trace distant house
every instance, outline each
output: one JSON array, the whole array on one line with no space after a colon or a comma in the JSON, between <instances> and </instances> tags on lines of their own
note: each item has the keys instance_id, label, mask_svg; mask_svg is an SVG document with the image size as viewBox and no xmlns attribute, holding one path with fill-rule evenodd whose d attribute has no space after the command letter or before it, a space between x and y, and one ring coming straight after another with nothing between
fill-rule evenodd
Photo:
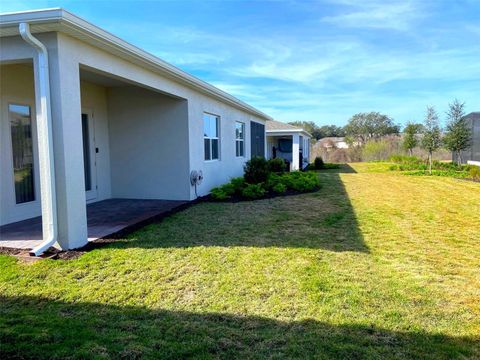
<instances>
[{"instance_id":1,"label":"distant house","mask_svg":"<svg viewBox=\"0 0 480 360\"><path fill-rule=\"evenodd\" d=\"M282 158L290 164L290 170L296 170L303 169L309 162L310 154L311 134L310 134L302 128L277 121L268 120L266 124L267 152L267 159Z\"/></svg>"},{"instance_id":2,"label":"distant house","mask_svg":"<svg viewBox=\"0 0 480 360\"><path fill-rule=\"evenodd\" d=\"M317 147L320 147L328 150L331 149L347 149L350 147L349 146L345 140L345 137L327 137L320 139L316 144Z\"/></svg>"},{"instance_id":3,"label":"distant house","mask_svg":"<svg viewBox=\"0 0 480 360\"><path fill-rule=\"evenodd\" d=\"M470 163L474 162L480 165L480 112L473 112L465 116L467 124L470 128L472 132L472 142L470 148L462 152L462 162L466 163ZM452 158L455 159L455 154L452 154Z\"/></svg>"}]
</instances>

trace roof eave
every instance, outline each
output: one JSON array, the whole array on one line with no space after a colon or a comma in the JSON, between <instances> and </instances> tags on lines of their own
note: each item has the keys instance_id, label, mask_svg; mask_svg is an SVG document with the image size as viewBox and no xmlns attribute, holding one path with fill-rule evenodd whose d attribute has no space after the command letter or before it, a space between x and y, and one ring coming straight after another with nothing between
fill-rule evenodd
<instances>
[{"instance_id":1,"label":"roof eave","mask_svg":"<svg viewBox=\"0 0 480 360\"><path fill-rule=\"evenodd\" d=\"M61 8L53 8L34 11L0 14L0 28L12 27L22 22L27 22L32 25L37 24L59 23L99 42L107 47L111 47L122 53L132 61L149 66L163 74L166 75L180 83L200 91L208 95L265 120L272 120L271 117L227 93L207 83L160 59L133 45Z\"/></svg>"},{"instance_id":2,"label":"roof eave","mask_svg":"<svg viewBox=\"0 0 480 360\"><path fill-rule=\"evenodd\" d=\"M294 134L298 133L306 135L311 138L312 138L312 135L306 131L302 129L272 129L270 130L266 130L266 134L269 135L277 135L275 134L283 135Z\"/></svg>"}]
</instances>

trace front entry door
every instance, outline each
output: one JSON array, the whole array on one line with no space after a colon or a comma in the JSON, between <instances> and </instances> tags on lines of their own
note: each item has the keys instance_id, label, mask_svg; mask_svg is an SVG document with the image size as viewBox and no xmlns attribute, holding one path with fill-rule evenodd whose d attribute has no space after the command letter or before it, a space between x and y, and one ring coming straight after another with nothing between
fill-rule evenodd
<instances>
[{"instance_id":1,"label":"front entry door","mask_svg":"<svg viewBox=\"0 0 480 360\"><path fill-rule=\"evenodd\" d=\"M94 122L91 112L82 111L81 119L82 123L82 135L83 149L84 171L86 198L87 201L95 199L97 196L96 169L96 150L95 145Z\"/></svg>"}]
</instances>

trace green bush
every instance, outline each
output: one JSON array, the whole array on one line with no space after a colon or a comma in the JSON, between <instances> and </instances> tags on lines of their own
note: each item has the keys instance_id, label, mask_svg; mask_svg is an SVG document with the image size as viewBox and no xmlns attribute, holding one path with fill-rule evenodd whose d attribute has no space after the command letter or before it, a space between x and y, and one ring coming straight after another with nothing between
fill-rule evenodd
<instances>
[{"instance_id":1,"label":"green bush","mask_svg":"<svg viewBox=\"0 0 480 360\"><path fill-rule=\"evenodd\" d=\"M272 159L268 160L268 168L270 172L278 173L282 173L286 171L286 164L284 160L285 159L279 158L274 158L276 159Z\"/></svg>"},{"instance_id":2,"label":"green bush","mask_svg":"<svg viewBox=\"0 0 480 360\"><path fill-rule=\"evenodd\" d=\"M266 182L254 184L248 183L242 177L234 178L228 183L211 190L211 199L220 201L230 199L233 197L248 199L258 199L264 197L269 193L282 194L290 190L298 192L309 192L317 190L320 186L320 182L317 173L312 171L308 172L303 172L298 171L287 173L269 173Z\"/></svg>"},{"instance_id":3,"label":"green bush","mask_svg":"<svg viewBox=\"0 0 480 360\"><path fill-rule=\"evenodd\" d=\"M256 184L249 184L244 188L242 192L242 196L248 199L258 199L264 196L266 192L266 191L263 187L263 183L260 183Z\"/></svg>"},{"instance_id":4,"label":"green bush","mask_svg":"<svg viewBox=\"0 0 480 360\"><path fill-rule=\"evenodd\" d=\"M289 189L300 192L310 192L316 190L320 187L320 182L318 177L315 172L294 172L283 175L282 183L284 183L287 187Z\"/></svg>"},{"instance_id":5,"label":"green bush","mask_svg":"<svg viewBox=\"0 0 480 360\"><path fill-rule=\"evenodd\" d=\"M434 170L436 169L432 170L432 174L427 170L423 170L407 171L403 172L404 175L421 176L431 176L429 175L436 176L446 177L461 178L467 178L469 177L468 173L464 171L444 170Z\"/></svg>"},{"instance_id":6,"label":"green bush","mask_svg":"<svg viewBox=\"0 0 480 360\"><path fill-rule=\"evenodd\" d=\"M418 164L425 163L425 161L419 158L414 156L400 155L391 155L388 160L391 162L399 164Z\"/></svg>"},{"instance_id":7,"label":"green bush","mask_svg":"<svg viewBox=\"0 0 480 360\"><path fill-rule=\"evenodd\" d=\"M322 158L323 157L317 156L314 160L313 166L314 164L314 169L319 170L324 168L324 162Z\"/></svg>"},{"instance_id":8,"label":"green bush","mask_svg":"<svg viewBox=\"0 0 480 360\"><path fill-rule=\"evenodd\" d=\"M226 200L231 198L231 195L229 195L221 188L223 187L216 187L212 189L211 190L211 195L212 199L217 200Z\"/></svg>"},{"instance_id":9,"label":"green bush","mask_svg":"<svg viewBox=\"0 0 480 360\"><path fill-rule=\"evenodd\" d=\"M233 182L230 182L218 187L212 189L211 192L212 198L216 200L224 200L229 199L237 192Z\"/></svg>"},{"instance_id":10,"label":"green bush","mask_svg":"<svg viewBox=\"0 0 480 360\"><path fill-rule=\"evenodd\" d=\"M282 194L286 192L287 190L287 186L285 184L281 183L278 183L272 187L272 191L278 194Z\"/></svg>"},{"instance_id":11,"label":"green bush","mask_svg":"<svg viewBox=\"0 0 480 360\"><path fill-rule=\"evenodd\" d=\"M443 170L462 171L468 171L469 169L469 165L465 165L459 164L452 162L445 162L433 161L432 167L435 169L439 170Z\"/></svg>"},{"instance_id":12,"label":"green bush","mask_svg":"<svg viewBox=\"0 0 480 360\"><path fill-rule=\"evenodd\" d=\"M396 163L390 166L388 170L397 171L423 171L428 170L429 166L427 161L416 157L396 155L389 158L390 161ZM468 165L464 165L458 164L451 162L447 162L433 161L432 166L432 170L446 171L453 172L464 172L468 171Z\"/></svg>"},{"instance_id":13,"label":"green bush","mask_svg":"<svg viewBox=\"0 0 480 360\"><path fill-rule=\"evenodd\" d=\"M263 157L255 157L245 163L244 172L244 178L246 183L251 184L257 184L266 182L268 178L269 172L270 174L268 163Z\"/></svg>"},{"instance_id":14,"label":"green bush","mask_svg":"<svg viewBox=\"0 0 480 360\"><path fill-rule=\"evenodd\" d=\"M242 192L246 185L245 181L243 177L237 177L231 179L230 183L232 186L236 195L241 195Z\"/></svg>"},{"instance_id":15,"label":"green bush","mask_svg":"<svg viewBox=\"0 0 480 360\"><path fill-rule=\"evenodd\" d=\"M282 183L282 179L287 175L285 174L281 174L281 175L273 173L272 173L270 174L269 175L267 181L265 184L266 189L268 190L272 190L277 184Z\"/></svg>"},{"instance_id":16,"label":"green bush","mask_svg":"<svg viewBox=\"0 0 480 360\"><path fill-rule=\"evenodd\" d=\"M480 181L480 168L479 166L471 165L469 170L469 174L470 178L471 178L476 181Z\"/></svg>"}]
</instances>

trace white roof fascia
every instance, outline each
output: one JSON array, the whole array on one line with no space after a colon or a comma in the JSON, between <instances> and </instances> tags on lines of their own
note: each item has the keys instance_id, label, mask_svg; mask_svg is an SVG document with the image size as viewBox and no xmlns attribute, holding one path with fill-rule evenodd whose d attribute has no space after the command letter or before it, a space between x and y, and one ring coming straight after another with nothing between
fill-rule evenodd
<instances>
[{"instance_id":1,"label":"white roof fascia","mask_svg":"<svg viewBox=\"0 0 480 360\"><path fill-rule=\"evenodd\" d=\"M129 43L73 14L61 8L39 10L9 13L0 14L0 28L4 28L17 26L22 22L26 22L33 26L32 32L35 32L34 28L35 24L49 24L60 25L60 28L51 31L61 31L64 26L96 41L103 45L102 49L111 48L122 53L129 60L149 67L160 72L161 74L166 75L180 83L218 99L228 104L252 114L264 120L272 120L271 117L244 102L206 82L195 77L149 53Z\"/></svg>"},{"instance_id":2,"label":"white roof fascia","mask_svg":"<svg viewBox=\"0 0 480 360\"><path fill-rule=\"evenodd\" d=\"M276 130L266 130L266 134L269 135L286 135L300 133L307 136L311 138L313 136L306 131L302 129L278 129Z\"/></svg>"}]
</instances>

